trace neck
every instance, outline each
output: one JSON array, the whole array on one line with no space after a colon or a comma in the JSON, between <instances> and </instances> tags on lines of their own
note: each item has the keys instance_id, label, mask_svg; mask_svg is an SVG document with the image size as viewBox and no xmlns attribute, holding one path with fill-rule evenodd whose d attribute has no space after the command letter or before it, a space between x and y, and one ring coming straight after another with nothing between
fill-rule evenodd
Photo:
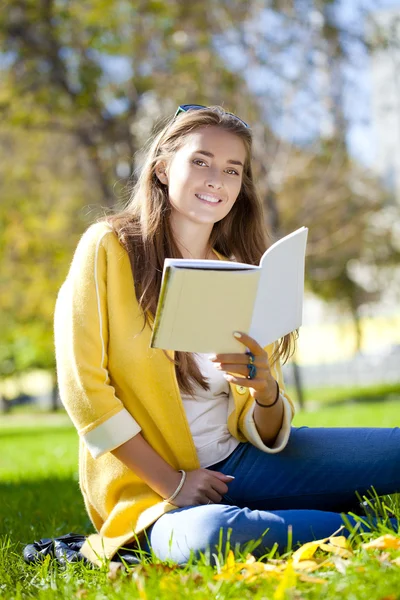
<instances>
[{"instance_id":1,"label":"neck","mask_svg":"<svg viewBox=\"0 0 400 600\"><path fill-rule=\"evenodd\" d=\"M215 259L216 257L212 251L209 240L213 225L193 223L185 221L185 227L179 227L176 222L172 223L172 228L176 242L182 254L183 258L196 259Z\"/></svg>"}]
</instances>

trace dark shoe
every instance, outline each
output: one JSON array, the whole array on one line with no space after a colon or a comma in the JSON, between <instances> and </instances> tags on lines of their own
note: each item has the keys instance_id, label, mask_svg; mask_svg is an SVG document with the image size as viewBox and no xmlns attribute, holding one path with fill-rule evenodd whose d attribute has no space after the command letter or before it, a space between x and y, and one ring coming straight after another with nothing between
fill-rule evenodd
<instances>
[{"instance_id":1,"label":"dark shoe","mask_svg":"<svg viewBox=\"0 0 400 600\"><path fill-rule=\"evenodd\" d=\"M88 562L79 551L87 537L83 535L70 533L55 539L47 538L42 539L26 546L23 551L23 557L26 563L43 562L46 557L56 558L58 563L64 567L67 563L76 562L80 560Z\"/></svg>"},{"instance_id":2,"label":"dark shoe","mask_svg":"<svg viewBox=\"0 0 400 600\"><path fill-rule=\"evenodd\" d=\"M60 565L65 567L67 563L72 563L82 561L86 564L92 564L79 552L86 539L86 536L74 533L70 533L54 539L50 538L44 538L26 546L23 551L23 559L28 563L43 562L47 556L55 558ZM112 558L113 562L124 562L130 565L140 564L142 560L139 553L132 548L121 548L117 554Z\"/></svg>"}]
</instances>

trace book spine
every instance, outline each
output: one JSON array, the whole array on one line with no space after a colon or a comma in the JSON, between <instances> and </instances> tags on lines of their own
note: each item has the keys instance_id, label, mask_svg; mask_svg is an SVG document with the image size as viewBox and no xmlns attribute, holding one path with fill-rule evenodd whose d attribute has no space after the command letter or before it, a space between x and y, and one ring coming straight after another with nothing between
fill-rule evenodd
<instances>
[{"instance_id":1,"label":"book spine","mask_svg":"<svg viewBox=\"0 0 400 600\"><path fill-rule=\"evenodd\" d=\"M154 348L157 341L157 335L159 327L161 321L161 317L164 306L164 302L167 288L171 272L171 267L166 267L163 278L160 293L158 302L157 309L154 321L154 327L152 335L150 342L150 347Z\"/></svg>"}]
</instances>

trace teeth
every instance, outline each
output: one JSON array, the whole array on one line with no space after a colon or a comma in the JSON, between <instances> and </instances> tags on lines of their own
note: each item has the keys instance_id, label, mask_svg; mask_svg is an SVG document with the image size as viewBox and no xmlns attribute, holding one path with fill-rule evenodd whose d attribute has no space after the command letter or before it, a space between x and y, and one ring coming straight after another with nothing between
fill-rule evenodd
<instances>
[{"instance_id":1,"label":"teeth","mask_svg":"<svg viewBox=\"0 0 400 600\"><path fill-rule=\"evenodd\" d=\"M219 201L219 199L207 195L196 194L198 198L211 202L216 203L220 202Z\"/></svg>"}]
</instances>

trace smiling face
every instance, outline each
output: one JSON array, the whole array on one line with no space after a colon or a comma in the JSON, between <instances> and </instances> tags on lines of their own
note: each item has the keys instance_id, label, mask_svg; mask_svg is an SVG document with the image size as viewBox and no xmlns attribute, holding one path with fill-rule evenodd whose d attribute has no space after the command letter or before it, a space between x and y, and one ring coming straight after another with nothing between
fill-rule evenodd
<instances>
[{"instance_id":1,"label":"smiling face","mask_svg":"<svg viewBox=\"0 0 400 600\"><path fill-rule=\"evenodd\" d=\"M235 202L241 189L243 169L246 156L246 149L242 140L236 135L216 126L201 127L188 136L182 146L175 154L166 171L159 165L155 170L160 180L168 186L169 199L171 206L171 220L180 226L186 221L211 226L222 219L228 214Z\"/></svg>"}]
</instances>

